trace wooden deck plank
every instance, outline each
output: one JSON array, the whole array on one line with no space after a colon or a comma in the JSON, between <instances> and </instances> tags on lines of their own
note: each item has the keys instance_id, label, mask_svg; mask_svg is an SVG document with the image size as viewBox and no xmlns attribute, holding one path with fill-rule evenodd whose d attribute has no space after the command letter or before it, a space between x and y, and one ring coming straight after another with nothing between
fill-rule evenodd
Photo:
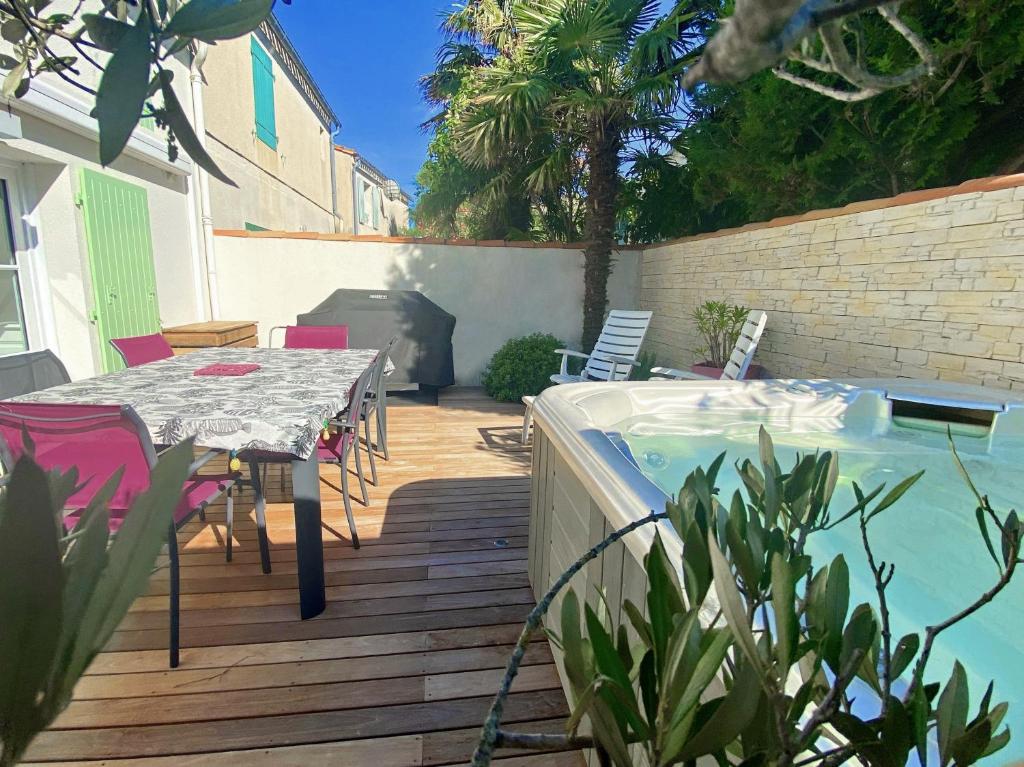
<instances>
[{"instance_id":1,"label":"wooden deck plank","mask_svg":"<svg viewBox=\"0 0 1024 767\"><path fill-rule=\"evenodd\" d=\"M134 673L98 674L84 677L76 690L76 700L89 700L154 697L163 695L255 689L271 686L292 686L338 682L347 682L492 669L504 669L508 659L507 647L502 645L377 656L245 665L225 668L205 669L182 668L172 671L165 670ZM544 643L538 643L524 658L524 664L529 665L552 662L550 650Z\"/></svg>"},{"instance_id":2,"label":"wooden deck plank","mask_svg":"<svg viewBox=\"0 0 1024 767\"><path fill-rule=\"evenodd\" d=\"M181 756L116 759L82 762L51 762L52 767L230 767L242 764L254 767L330 767L371 764L375 767L439 767L456 764L464 765L479 736L479 727L433 732L420 735L393 736L385 738L334 742L260 750L233 751ZM522 767L538 765L553 767L584 767L579 753L548 753L526 756L514 749L494 762L505 767ZM560 719L519 723L518 728L530 732L558 732L563 725Z\"/></svg>"},{"instance_id":3,"label":"wooden deck plank","mask_svg":"<svg viewBox=\"0 0 1024 767\"><path fill-rule=\"evenodd\" d=\"M482 722L493 696L467 698L390 706L381 708L363 708L287 715L161 725L140 724L132 727L49 730L41 734L28 750L26 762L157 756L288 746L310 743L412 734L455 728L469 728ZM518 693L508 696L504 720L508 724L535 719L568 716L568 707L560 689ZM143 718L146 712L139 710L139 718Z\"/></svg>"},{"instance_id":4,"label":"wooden deck plank","mask_svg":"<svg viewBox=\"0 0 1024 767\"><path fill-rule=\"evenodd\" d=\"M52 727L56 730L104 727L111 728L135 726L142 715L147 725L210 721L380 707L487 695L497 688L504 672L503 668L448 673L331 683L294 684L274 666L267 670L264 687L241 690L218 690L211 692L183 692L177 695L91 700L74 700ZM560 683L553 664L524 666L517 679L517 691L559 689Z\"/></svg>"},{"instance_id":5,"label":"wooden deck plank","mask_svg":"<svg viewBox=\"0 0 1024 767\"><path fill-rule=\"evenodd\" d=\"M351 548L336 466L321 471L328 608L314 621L298 621L293 520L288 469L269 468L267 521L274 573L265 576L259 569L251 493L236 498L233 562L224 561L224 508L216 504L178 533L182 554L182 667L166 668L167 572L161 569L79 685L70 708L31 748L28 759L71 767L141 767L254 765L419 767L466 764L520 628L533 603L526 574L530 453L517 442L522 408L493 402L474 389L443 392L439 407L404 404L389 411L392 461L379 461L380 483L369 486L370 506L353 503L363 548ZM506 723L524 731L559 731L568 711L545 639L534 640L509 702ZM496 763L508 767L582 767L580 754L502 754Z\"/></svg>"}]
</instances>

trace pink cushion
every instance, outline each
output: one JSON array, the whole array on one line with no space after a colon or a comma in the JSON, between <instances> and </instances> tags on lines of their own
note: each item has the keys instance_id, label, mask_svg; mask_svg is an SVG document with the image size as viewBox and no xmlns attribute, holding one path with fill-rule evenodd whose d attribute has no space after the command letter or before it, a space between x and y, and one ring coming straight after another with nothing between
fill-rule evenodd
<instances>
[{"instance_id":1,"label":"pink cushion","mask_svg":"<svg viewBox=\"0 0 1024 767\"><path fill-rule=\"evenodd\" d=\"M286 326L284 347L290 349L328 349L343 350L348 348L348 325L333 325L331 326Z\"/></svg>"},{"instance_id":2,"label":"pink cushion","mask_svg":"<svg viewBox=\"0 0 1024 767\"><path fill-rule=\"evenodd\" d=\"M173 350L164 337L160 333L150 335L112 339L110 342L121 355L127 367L133 367L173 356Z\"/></svg>"},{"instance_id":3,"label":"pink cushion","mask_svg":"<svg viewBox=\"0 0 1024 767\"><path fill-rule=\"evenodd\" d=\"M342 450L346 443L351 444L354 435L350 432L340 432L331 434L327 440L320 438L317 444L317 456L319 461L327 463L338 462L341 458Z\"/></svg>"},{"instance_id":4,"label":"pink cushion","mask_svg":"<svg viewBox=\"0 0 1024 767\"><path fill-rule=\"evenodd\" d=\"M261 369L260 364L250 363L215 363L195 370L193 375L198 376L225 376L230 377L243 376Z\"/></svg>"}]
</instances>

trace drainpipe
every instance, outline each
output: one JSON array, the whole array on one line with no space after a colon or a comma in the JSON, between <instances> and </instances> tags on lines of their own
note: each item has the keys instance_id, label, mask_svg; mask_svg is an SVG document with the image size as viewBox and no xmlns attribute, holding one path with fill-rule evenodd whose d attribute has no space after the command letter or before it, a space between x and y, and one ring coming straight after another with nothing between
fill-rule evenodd
<instances>
[{"instance_id":1,"label":"drainpipe","mask_svg":"<svg viewBox=\"0 0 1024 767\"><path fill-rule=\"evenodd\" d=\"M205 260L200 238L198 220L198 201L197 184L195 178L195 170L198 166L193 162L193 173L187 185L188 225L192 265L194 294L196 311L200 321L209 319L208 315L209 309L206 295L205 272Z\"/></svg>"},{"instance_id":2,"label":"drainpipe","mask_svg":"<svg viewBox=\"0 0 1024 767\"><path fill-rule=\"evenodd\" d=\"M207 171L196 164L196 173L198 185L203 244L206 260L207 289L211 319L216 320L220 318L215 241L211 208L209 176ZM193 107L193 120L195 133L201 145L205 147L206 143L205 117L203 99L203 78L201 70L208 54L208 45L197 41L197 48L190 67L190 79Z\"/></svg>"},{"instance_id":3,"label":"drainpipe","mask_svg":"<svg viewBox=\"0 0 1024 767\"><path fill-rule=\"evenodd\" d=\"M358 172L359 158L357 154L353 159L352 186L353 214L353 234L358 236L360 223L359 216L359 211L357 206L359 205L359 176Z\"/></svg>"},{"instance_id":4,"label":"drainpipe","mask_svg":"<svg viewBox=\"0 0 1024 767\"><path fill-rule=\"evenodd\" d=\"M337 177L335 139L341 128L337 126L332 126L333 128L330 134L330 169L333 221L333 228L335 233L340 231L340 224L338 206Z\"/></svg>"}]
</instances>

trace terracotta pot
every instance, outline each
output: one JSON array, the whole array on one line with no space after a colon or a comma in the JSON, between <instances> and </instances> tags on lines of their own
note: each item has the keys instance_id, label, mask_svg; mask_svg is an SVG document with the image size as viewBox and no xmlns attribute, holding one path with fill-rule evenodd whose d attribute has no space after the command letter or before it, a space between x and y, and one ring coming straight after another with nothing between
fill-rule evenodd
<instances>
[{"instance_id":1,"label":"terracotta pot","mask_svg":"<svg viewBox=\"0 0 1024 767\"><path fill-rule=\"evenodd\" d=\"M723 367L717 367L706 361L702 363L692 365L690 370L694 373L716 379L720 378L724 369ZM748 369L747 373L743 380L753 380L762 379L767 377L767 372L763 366L756 364L751 364Z\"/></svg>"}]
</instances>

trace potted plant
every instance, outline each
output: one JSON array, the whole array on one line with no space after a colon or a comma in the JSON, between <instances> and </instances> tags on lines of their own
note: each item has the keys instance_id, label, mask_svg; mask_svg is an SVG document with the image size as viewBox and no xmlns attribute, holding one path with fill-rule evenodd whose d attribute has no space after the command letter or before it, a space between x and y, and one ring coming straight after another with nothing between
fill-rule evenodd
<instances>
[{"instance_id":1,"label":"potted plant","mask_svg":"<svg viewBox=\"0 0 1024 767\"><path fill-rule=\"evenodd\" d=\"M749 312L747 307L731 305L721 301L706 301L694 310L693 317L704 344L694 350L702 361L691 366L691 372L712 378L720 378L739 337L741 330ZM751 364L745 376L746 379L764 378L764 368L759 365Z\"/></svg>"},{"instance_id":2,"label":"potted plant","mask_svg":"<svg viewBox=\"0 0 1024 767\"><path fill-rule=\"evenodd\" d=\"M759 464L747 459L734 465L744 491L722 497L716 481L727 454L690 473L664 510L636 520L600 541L554 581L527 619L480 734L471 767L488 767L502 749L555 750L593 748L600 767L739 765L746 767L903 767L907 765L969 766L992 757L1011 741L1004 719L1009 705L994 698L993 681L980 694L960 661L944 657L937 664L952 669L947 681L933 666L937 636L969 620L1006 590L1023 561L1024 527L1016 511L997 512L969 476L950 438L951 458L974 499L978 531L993 561L988 580L944 619L900 635L891 619L888 588L900 567L876 558L873 522L922 479L923 471L906 477L883 495L884 484L868 492L852 481L855 503L845 509L832 503L840 472L839 455L828 450L803 453L785 470L776 458L773 442L762 426L759 436ZM542 617L573 576L613 544L640 527L665 520L682 542L681 562L670 557L659 529L644 560L647 588L642 600L576 594L570 587L546 633L561 658L573 710L561 731L520 732L502 727L503 709L525 654L543 628ZM839 525L858 527L862 556L821 561L811 554L810 539ZM874 597L858 605L851 601L850 583L863 579L874 585Z\"/></svg>"}]
</instances>

